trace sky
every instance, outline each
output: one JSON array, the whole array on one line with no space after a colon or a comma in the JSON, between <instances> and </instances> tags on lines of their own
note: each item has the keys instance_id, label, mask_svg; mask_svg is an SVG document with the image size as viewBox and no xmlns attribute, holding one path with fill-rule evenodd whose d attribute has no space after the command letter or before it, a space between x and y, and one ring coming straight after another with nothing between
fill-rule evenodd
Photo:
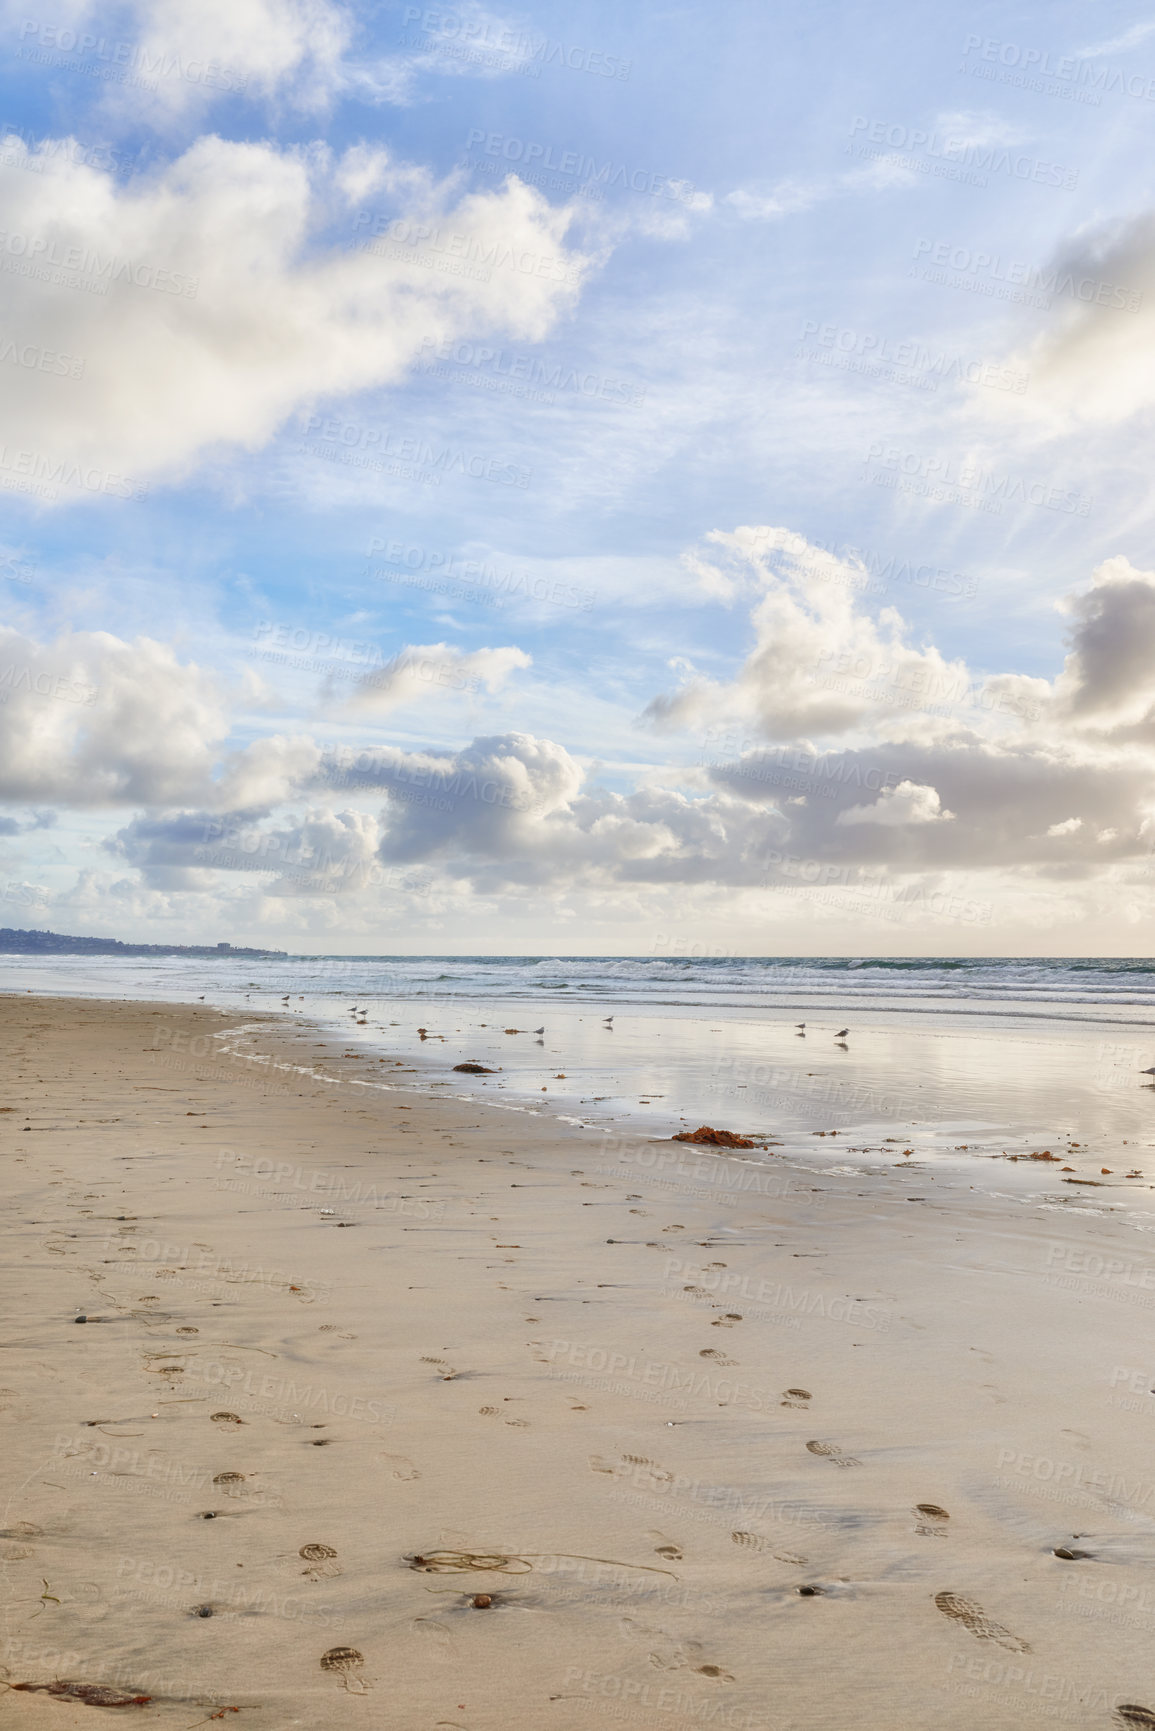
<instances>
[{"instance_id":1,"label":"sky","mask_svg":"<svg viewBox=\"0 0 1155 1731\"><path fill-rule=\"evenodd\" d=\"M325 0L18 1L0 19L0 924L157 942L258 944L308 953L1146 955L1155 941L1155 591L1150 440L1155 384L1155 17L1120 5L811 6L726 5L341 6Z\"/></svg>"}]
</instances>

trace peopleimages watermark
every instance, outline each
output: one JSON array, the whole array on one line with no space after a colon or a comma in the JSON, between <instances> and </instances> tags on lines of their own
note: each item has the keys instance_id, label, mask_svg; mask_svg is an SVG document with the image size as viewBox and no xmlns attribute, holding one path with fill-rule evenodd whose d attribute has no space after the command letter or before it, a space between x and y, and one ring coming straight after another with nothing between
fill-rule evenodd
<instances>
[{"instance_id":1,"label":"peopleimages watermark","mask_svg":"<svg viewBox=\"0 0 1155 1731\"><path fill-rule=\"evenodd\" d=\"M310 417L304 429L305 436L313 435L315 442L297 446L297 454L317 456L348 466L419 479L438 486L445 475L456 474L521 489L528 488L533 471L523 465L413 435L402 435L388 429L314 415Z\"/></svg>"},{"instance_id":2,"label":"peopleimages watermark","mask_svg":"<svg viewBox=\"0 0 1155 1731\"><path fill-rule=\"evenodd\" d=\"M1041 705L1014 691L992 687L989 681L973 680L965 671L941 670L918 661L892 660L885 654L830 649L820 654L809 677L811 683L826 689L893 706L916 709L924 713L948 716L961 709L981 708L989 713L1012 715L1026 721L1038 721L1042 712Z\"/></svg>"},{"instance_id":3,"label":"peopleimages watermark","mask_svg":"<svg viewBox=\"0 0 1155 1731\"><path fill-rule=\"evenodd\" d=\"M351 1181L339 1174L264 1157L255 1158L249 1153L223 1148L218 1152L217 1167L222 1174L213 1187L284 1200L303 1200L301 1204L311 1206L317 1201L364 1204L380 1211L405 1214L426 1219L443 1219L446 1205L444 1200L399 1193L359 1179Z\"/></svg>"},{"instance_id":4,"label":"peopleimages watermark","mask_svg":"<svg viewBox=\"0 0 1155 1731\"><path fill-rule=\"evenodd\" d=\"M56 280L44 272L55 271L77 280L64 286L98 285L94 292L107 293L110 285L116 282L191 299L197 298L200 279L159 267L147 261L122 257L112 253L100 254L83 245L63 245L51 234L0 230L0 248L4 254L3 269L21 274L33 274L40 280Z\"/></svg>"},{"instance_id":5,"label":"peopleimages watermark","mask_svg":"<svg viewBox=\"0 0 1155 1731\"><path fill-rule=\"evenodd\" d=\"M495 131L473 128L468 135L465 148L467 153L479 149L487 156L516 169L522 178L534 180L545 174L560 176L562 180L554 185L576 182L586 196L602 196L608 189L619 188L689 205L697 195L692 183L609 159L599 164L596 157L576 150L562 150L552 143L523 139ZM467 154L465 160L468 165L485 166L474 162Z\"/></svg>"},{"instance_id":6,"label":"peopleimages watermark","mask_svg":"<svg viewBox=\"0 0 1155 1731\"><path fill-rule=\"evenodd\" d=\"M130 1494L156 1496L162 1500L188 1503L194 1490L203 1493L210 1483L210 1475L203 1466L186 1464L159 1454L155 1448L142 1449L129 1447L123 1442L107 1441L80 1432L57 1434L53 1447L55 1471L74 1477L107 1476L112 1487Z\"/></svg>"},{"instance_id":7,"label":"peopleimages watermark","mask_svg":"<svg viewBox=\"0 0 1155 1731\"><path fill-rule=\"evenodd\" d=\"M5 122L0 128L0 166L16 168L22 171L41 174L49 173L57 163L91 168L108 173L125 170L132 159L109 143L85 143L72 137L59 138L41 135L28 128Z\"/></svg>"},{"instance_id":8,"label":"peopleimages watermark","mask_svg":"<svg viewBox=\"0 0 1155 1731\"><path fill-rule=\"evenodd\" d=\"M614 1717L632 1715L635 1709L644 1708L647 1713L659 1712L682 1715L689 1723L700 1724L705 1722L734 1731L775 1731L764 1715L720 1702L705 1702L687 1689L571 1665L564 1674L560 1699L577 1699L612 1712Z\"/></svg>"},{"instance_id":9,"label":"peopleimages watermark","mask_svg":"<svg viewBox=\"0 0 1155 1731\"><path fill-rule=\"evenodd\" d=\"M789 1110L812 1119L820 1108L825 1123L835 1120L857 1122L869 1119L909 1120L917 1105L912 1096L886 1092L880 1087L855 1081L833 1073L818 1074L767 1062L751 1065L742 1059L722 1058L713 1065L714 1080L706 1084L705 1092L719 1094L736 1103L737 1092L744 1092L743 1109L751 1114L757 1109Z\"/></svg>"},{"instance_id":10,"label":"peopleimages watermark","mask_svg":"<svg viewBox=\"0 0 1155 1731\"><path fill-rule=\"evenodd\" d=\"M83 378L86 365L85 359L76 357L23 340L0 334L0 364L5 362L26 370L44 373L57 377L66 377L78 380Z\"/></svg>"},{"instance_id":11,"label":"peopleimages watermark","mask_svg":"<svg viewBox=\"0 0 1155 1731\"><path fill-rule=\"evenodd\" d=\"M517 275L552 281L579 283L583 270L562 258L538 253L507 240L483 236L470 231L449 231L436 226L363 210L353 218L353 232L367 231L369 237L360 243L359 250L378 257L419 264L422 268L449 268L450 274L461 274L483 282L491 280L493 270L505 269Z\"/></svg>"},{"instance_id":12,"label":"peopleimages watermark","mask_svg":"<svg viewBox=\"0 0 1155 1731\"><path fill-rule=\"evenodd\" d=\"M1125 1389L1125 1394L1111 1393L1106 1404L1113 1409L1142 1413L1149 1416L1155 1416L1155 1371L1127 1366L1114 1366L1110 1375L1110 1386L1112 1390Z\"/></svg>"},{"instance_id":13,"label":"peopleimages watermark","mask_svg":"<svg viewBox=\"0 0 1155 1731\"><path fill-rule=\"evenodd\" d=\"M258 1410L304 1419L306 1415L355 1420L369 1424L393 1424L397 1415L384 1396L356 1394L303 1380L303 1373L277 1375L215 1360L196 1367L192 1381L233 1399L243 1396L253 1402L265 1403Z\"/></svg>"},{"instance_id":14,"label":"peopleimages watermark","mask_svg":"<svg viewBox=\"0 0 1155 1731\"><path fill-rule=\"evenodd\" d=\"M947 1682L940 1687L951 1693L981 1703L985 1720L993 1707L1012 1707L1018 1715L1035 1710L1051 1721L1084 1727L1089 1723L1088 1714L1107 1714L1117 1699L1099 1686L1007 1659L994 1659L956 1652L947 1664ZM1118 1715L1115 1721L1117 1725L1131 1725L1143 1722Z\"/></svg>"},{"instance_id":15,"label":"peopleimages watermark","mask_svg":"<svg viewBox=\"0 0 1155 1731\"><path fill-rule=\"evenodd\" d=\"M997 1489L1014 1488L1044 1499L1085 1507L1113 1506L1129 1518L1134 1518L1133 1510L1148 1506L1155 1497L1155 1484L1129 1480L1125 1474L1091 1467L1085 1462L1059 1460L1004 1447L997 1452L997 1470L1004 1475L994 1480Z\"/></svg>"},{"instance_id":16,"label":"peopleimages watermark","mask_svg":"<svg viewBox=\"0 0 1155 1731\"><path fill-rule=\"evenodd\" d=\"M434 583L418 585L441 593L452 584L469 586L477 591L476 599L537 601L585 612L591 611L598 597L596 592L562 580L534 575L527 571L502 570L482 560L468 559L446 549L431 549L400 541L374 537L367 548L367 559L383 557L388 565L410 575L414 582L426 574ZM374 578L390 581L400 580L392 571L379 567L367 573ZM445 583L438 585L437 579L446 579Z\"/></svg>"},{"instance_id":17,"label":"peopleimages watermark","mask_svg":"<svg viewBox=\"0 0 1155 1731\"><path fill-rule=\"evenodd\" d=\"M13 662L6 665L0 664L0 703L7 703L13 694L21 692L54 700L86 705L97 702L99 688L65 674L52 673L27 663L23 664Z\"/></svg>"},{"instance_id":18,"label":"peopleimages watermark","mask_svg":"<svg viewBox=\"0 0 1155 1731\"><path fill-rule=\"evenodd\" d=\"M818 793L821 797L836 798L841 788L863 788L880 794L903 781L903 772L859 763L854 754L821 753L794 746L768 747L751 738L740 738L736 730L711 727L703 741L698 767L720 771L713 779L727 785L736 781L764 783L798 793Z\"/></svg>"},{"instance_id":19,"label":"peopleimages watermark","mask_svg":"<svg viewBox=\"0 0 1155 1731\"><path fill-rule=\"evenodd\" d=\"M929 348L916 339L896 339L809 319L803 321L800 343L816 343L817 347L795 349L795 357L855 371L869 377L885 378L933 392L944 381L973 384L1018 395L1026 393L1030 375L1001 364Z\"/></svg>"},{"instance_id":20,"label":"peopleimages watermark","mask_svg":"<svg viewBox=\"0 0 1155 1731\"><path fill-rule=\"evenodd\" d=\"M1155 1309L1155 1264L1138 1263L1128 1256L1108 1255L1060 1244L1048 1245L1045 1263L1047 1285L1075 1290L1148 1309Z\"/></svg>"},{"instance_id":21,"label":"peopleimages watermark","mask_svg":"<svg viewBox=\"0 0 1155 1731\"><path fill-rule=\"evenodd\" d=\"M388 688L398 676L406 674L423 682L461 691L477 692L481 680L464 674L453 662L421 656L406 648L386 659L380 648L366 641L337 638L328 633L271 621L260 621L255 628L255 646L247 652L250 657L302 670L326 673L330 679L348 679L365 689Z\"/></svg>"},{"instance_id":22,"label":"peopleimages watermark","mask_svg":"<svg viewBox=\"0 0 1155 1731\"><path fill-rule=\"evenodd\" d=\"M34 451L19 451L0 444L0 488L54 500L58 498L62 487L98 495L141 501L148 496L149 484L115 472Z\"/></svg>"},{"instance_id":23,"label":"peopleimages watermark","mask_svg":"<svg viewBox=\"0 0 1155 1731\"><path fill-rule=\"evenodd\" d=\"M1142 305L1143 291L1089 276L1080 276L1070 269L1055 264L1045 268L972 247L923 237L916 241L910 274L946 286L959 287L983 295L1048 310L1053 296L1064 296L1084 304L1137 313Z\"/></svg>"},{"instance_id":24,"label":"peopleimages watermark","mask_svg":"<svg viewBox=\"0 0 1155 1731\"><path fill-rule=\"evenodd\" d=\"M1147 102L1155 101L1155 77L1133 73L1078 56L1053 56L1049 49L1026 46L968 33L963 46L963 62L958 71L1047 94L1056 94L1098 107L1105 92ZM1050 87L1044 85L1043 80L1054 81Z\"/></svg>"},{"instance_id":25,"label":"peopleimages watermark","mask_svg":"<svg viewBox=\"0 0 1155 1731\"><path fill-rule=\"evenodd\" d=\"M94 55L96 64L82 60L74 69L109 82L129 83L156 91L160 79L175 78L221 92L244 93L248 74L240 74L218 61L193 58L159 48L152 50L141 44L125 40L116 41L70 26L24 19L20 33L19 57L41 65L68 66L68 57Z\"/></svg>"},{"instance_id":26,"label":"peopleimages watermark","mask_svg":"<svg viewBox=\"0 0 1155 1731\"><path fill-rule=\"evenodd\" d=\"M875 158L893 156L911 158L910 165L927 172L983 187L989 185L988 175L1003 175L1009 178L1069 190L1077 188L1079 172L1054 162L1014 153L1001 146L956 139L931 131L857 116L851 123L850 136L853 141L864 135L871 145L885 145L886 151L873 149L862 143L846 145L848 152Z\"/></svg>"},{"instance_id":27,"label":"peopleimages watermark","mask_svg":"<svg viewBox=\"0 0 1155 1731\"><path fill-rule=\"evenodd\" d=\"M782 1200L787 1197L809 1204L814 1199L811 1187L767 1165L727 1154L724 1150L693 1149L687 1144L656 1143L653 1139L610 1137L601 1146L602 1153L616 1158L620 1165L605 1164L599 1169L633 1183L643 1177L652 1185L657 1184L687 1196L692 1193L729 1206L751 1196Z\"/></svg>"},{"instance_id":28,"label":"peopleimages watermark","mask_svg":"<svg viewBox=\"0 0 1155 1731\"><path fill-rule=\"evenodd\" d=\"M769 551L786 553L806 574L811 581L834 583L870 595L887 594L892 581L933 591L943 596L970 599L978 592L978 578L912 560L892 552L882 552L842 542L808 538L792 536L787 545ZM754 545L776 535L776 530L761 530L754 537Z\"/></svg>"},{"instance_id":29,"label":"peopleimages watermark","mask_svg":"<svg viewBox=\"0 0 1155 1731\"><path fill-rule=\"evenodd\" d=\"M916 492L938 501L968 503L992 514L1001 514L1005 504L1028 505L1086 517L1094 504L1093 496L1040 479L993 472L966 458L960 462L944 454L915 453L875 440L864 459L866 466L875 463L881 467L868 477L875 484Z\"/></svg>"},{"instance_id":30,"label":"peopleimages watermark","mask_svg":"<svg viewBox=\"0 0 1155 1731\"><path fill-rule=\"evenodd\" d=\"M701 1365L686 1367L592 1343L552 1339L545 1348L551 1376L590 1385L592 1376L605 1379L597 1387L685 1410L684 1395L722 1405L736 1405L751 1411L763 1411L780 1404L780 1396Z\"/></svg>"},{"instance_id":31,"label":"peopleimages watermark","mask_svg":"<svg viewBox=\"0 0 1155 1731\"><path fill-rule=\"evenodd\" d=\"M451 802L459 798L471 798L486 804L522 811L533 809L535 802L528 791L516 789L511 783L478 776L473 767L454 765L452 761L417 764L385 757L379 749L368 748L353 756L352 747L339 747L332 755L332 766L326 785L333 785L335 775L341 776L340 785L347 787L370 786L405 797L404 789L426 790Z\"/></svg>"},{"instance_id":32,"label":"peopleimages watermark","mask_svg":"<svg viewBox=\"0 0 1155 1731\"><path fill-rule=\"evenodd\" d=\"M188 1613L196 1600L211 1606L215 1613L252 1613L317 1624L324 1629L334 1625L338 1616L335 1607L318 1603L309 1597L274 1591L258 1582L246 1583L234 1577L199 1576L183 1565L132 1556L119 1557L115 1576L121 1593L136 1601ZM315 1581L318 1577L305 1566L299 1572Z\"/></svg>"},{"instance_id":33,"label":"peopleimages watermark","mask_svg":"<svg viewBox=\"0 0 1155 1731\"><path fill-rule=\"evenodd\" d=\"M12 552L0 552L0 578L24 584L31 584L36 581L39 568L38 562L20 557Z\"/></svg>"},{"instance_id":34,"label":"peopleimages watermark","mask_svg":"<svg viewBox=\"0 0 1155 1731\"><path fill-rule=\"evenodd\" d=\"M518 354L483 343L460 340L440 340L432 337L423 339L418 369L422 373L479 388L554 404L557 393L566 393L619 406L637 406L645 401L646 387L628 380L529 355Z\"/></svg>"},{"instance_id":35,"label":"peopleimages watermark","mask_svg":"<svg viewBox=\"0 0 1155 1731\"><path fill-rule=\"evenodd\" d=\"M752 1317L785 1312L795 1316L816 1316L845 1323L867 1331L888 1332L893 1322L890 1313L878 1306L843 1294L824 1292L745 1274L720 1265L703 1266L672 1256L663 1266L664 1280L689 1282L682 1291L694 1299L723 1299L767 1308L745 1311L743 1315Z\"/></svg>"},{"instance_id":36,"label":"peopleimages watermark","mask_svg":"<svg viewBox=\"0 0 1155 1731\"><path fill-rule=\"evenodd\" d=\"M403 27L406 31L419 23L421 32L443 50L452 45L460 47L468 59L483 50L505 57L513 63L513 69L538 77L542 66L552 66L617 80L629 80L633 63L601 50L554 41L548 38L537 39L503 25L484 13L467 12L460 14L443 9L410 5L405 8ZM478 64L490 64L485 59L478 59Z\"/></svg>"}]
</instances>

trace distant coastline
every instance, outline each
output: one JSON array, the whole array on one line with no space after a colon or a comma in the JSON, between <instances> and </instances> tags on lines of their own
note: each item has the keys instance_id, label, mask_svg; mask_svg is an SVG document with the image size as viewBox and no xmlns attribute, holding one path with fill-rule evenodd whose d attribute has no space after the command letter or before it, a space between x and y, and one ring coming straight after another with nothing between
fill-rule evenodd
<instances>
[{"instance_id":1,"label":"distant coastline","mask_svg":"<svg viewBox=\"0 0 1155 1731\"><path fill-rule=\"evenodd\" d=\"M0 954L153 955L172 955L207 958L230 957L254 959L286 959L287 951L238 947L227 943L199 946L126 943L116 939L62 935L47 931L0 928Z\"/></svg>"}]
</instances>

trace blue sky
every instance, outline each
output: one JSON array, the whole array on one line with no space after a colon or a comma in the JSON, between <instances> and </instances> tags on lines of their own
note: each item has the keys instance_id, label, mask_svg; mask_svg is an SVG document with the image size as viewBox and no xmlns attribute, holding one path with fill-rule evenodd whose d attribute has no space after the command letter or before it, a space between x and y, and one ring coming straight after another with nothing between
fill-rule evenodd
<instances>
[{"instance_id":1,"label":"blue sky","mask_svg":"<svg viewBox=\"0 0 1155 1731\"><path fill-rule=\"evenodd\" d=\"M1155 610L1147 430L1155 384L1155 235L1148 182L1155 111L1155 22L1125 7L813 9L646 7L342 8L322 0L73 4L8 12L0 176L1 405L0 922L162 941L258 941L303 950L636 952L674 930L734 952L1125 953L1150 947Z\"/></svg>"}]
</instances>

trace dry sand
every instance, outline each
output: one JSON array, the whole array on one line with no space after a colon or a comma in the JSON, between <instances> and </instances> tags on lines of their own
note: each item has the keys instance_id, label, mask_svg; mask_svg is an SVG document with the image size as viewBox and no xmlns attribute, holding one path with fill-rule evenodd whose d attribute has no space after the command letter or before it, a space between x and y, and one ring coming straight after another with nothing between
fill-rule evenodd
<instances>
[{"instance_id":1,"label":"dry sand","mask_svg":"<svg viewBox=\"0 0 1155 1731\"><path fill-rule=\"evenodd\" d=\"M770 1153L734 1158L573 1130L491 1106L354 1085L395 1068L271 1019L221 1042L237 1019L196 1008L13 997L0 1000L6 1269L0 1660L8 1684L87 1684L150 1702L115 1707L43 1690L3 1690L0 1723L60 1731L114 1722L180 1728L219 1721L247 1731L337 1727L563 1731L618 1721L642 1728L1111 1726L1155 1724L1155 1394L1155 1259L1129 1217L992 1199L909 1170L817 1175Z\"/></svg>"}]
</instances>

